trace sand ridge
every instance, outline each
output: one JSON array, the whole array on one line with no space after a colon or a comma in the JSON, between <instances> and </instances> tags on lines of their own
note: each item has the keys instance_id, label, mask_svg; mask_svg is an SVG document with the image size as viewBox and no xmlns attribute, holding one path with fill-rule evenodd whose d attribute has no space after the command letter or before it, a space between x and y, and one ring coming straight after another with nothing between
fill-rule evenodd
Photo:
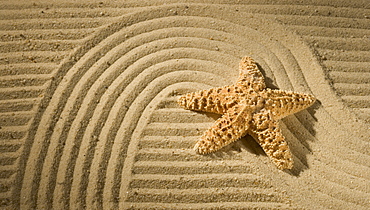
<instances>
[{"instance_id":1,"label":"sand ridge","mask_svg":"<svg viewBox=\"0 0 370 210\"><path fill-rule=\"evenodd\" d=\"M50 4L41 1L37 4L9 3L2 6L0 77L0 94L1 184L0 199L3 208L92 209L156 209L160 208L197 209L229 208L242 209L309 209L348 208L365 209L369 207L369 154L368 143L369 76L368 9L346 1L338 8L324 1L310 5L295 5L289 0L280 5L236 4L221 5L185 3L166 5L153 1L145 5L130 3L118 5L96 3L78 4L69 2ZM283 131L292 150L295 163L293 170L279 173L270 163L259 147L248 136L217 154L206 156L196 155L191 148L203 132L219 116L209 115L181 110L176 104L177 96L183 93L228 84L237 78L237 62L245 55L252 56L262 68L269 87L310 92L320 100L314 107L282 120ZM33 18L28 25L26 17Z\"/></svg>"}]
</instances>

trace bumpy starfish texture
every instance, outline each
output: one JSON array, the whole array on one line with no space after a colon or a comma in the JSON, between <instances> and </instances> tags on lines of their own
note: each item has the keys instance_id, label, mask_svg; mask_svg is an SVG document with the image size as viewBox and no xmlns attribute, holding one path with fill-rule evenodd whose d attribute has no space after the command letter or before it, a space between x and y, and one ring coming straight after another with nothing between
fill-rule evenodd
<instances>
[{"instance_id":1,"label":"bumpy starfish texture","mask_svg":"<svg viewBox=\"0 0 370 210\"><path fill-rule=\"evenodd\" d=\"M211 128L207 130L196 144L194 148L199 154L206 154L214 152L248 134L252 136L257 141L268 156L276 165L280 169L291 169L293 165L292 155L279 126L278 120L286 116L300 111L312 105L316 100L314 96L307 94L266 88L263 76L253 59L249 57L244 57L241 61L239 67L239 78L235 84L228 86L212 88L212 89L189 93L180 97L177 102L184 108L189 110L210 112L222 114L222 117L217 120Z\"/></svg>"}]
</instances>

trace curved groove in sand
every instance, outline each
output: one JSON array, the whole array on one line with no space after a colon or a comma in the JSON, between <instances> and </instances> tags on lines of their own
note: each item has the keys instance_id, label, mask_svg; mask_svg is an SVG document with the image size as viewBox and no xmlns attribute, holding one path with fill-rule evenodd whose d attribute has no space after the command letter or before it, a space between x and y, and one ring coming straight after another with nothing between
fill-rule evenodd
<instances>
[{"instance_id":1,"label":"curved groove in sand","mask_svg":"<svg viewBox=\"0 0 370 210\"><path fill-rule=\"evenodd\" d=\"M171 8L171 5L121 17L121 21L111 24L97 32L87 43L93 43L95 48L79 51L81 59L64 75L64 80L59 83L48 106L39 122L39 129L33 138L31 154L40 154L38 158L28 160L24 174L33 177L24 180L20 203L27 207L36 205L41 208L60 207L78 208L86 205L92 208L109 207L117 207L117 198L120 197L122 206L130 180L126 180L133 165L139 137L156 105L163 99L164 89L169 93L175 85L185 81L194 81L194 75L187 71L180 75L172 71L169 67L182 71L201 69L198 73L200 82L214 86L215 81L222 81L223 85L236 78L238 57L248 54L254 57L263 68L267 77L274 80L269 84L275 84L281 88L309 92L320 95L320 100L326 100L315 87L314 81L319 80L311 77L307 71L311 66L302 57L307 56L313 57L310 50L306 48L302 49L296 46L307 47L290 33L284 38L285 32L282 26L271 35L268 28L253 30L253 24L277 25L254 18L251 25L243 26L236 20L234 24L226 17L224 21L213 17L196 17L197 14L189 14L177 17L167 10L163 13L163 8ZM289 133L287 137L291 138L295 159L299 160L298 168L307 168L308 164L305 156L312 151L316 152L317 147L312 149L307 141L301 142L302 137L309 137L309 141L319 139L310 127L306 127L305 122L312 122L311 110L293 116L283 121ZM356 146L367 144L360 138L350 146L350 152L357 153L353 156L339 153L340 163L328 169L328 173L338 173L344 176L361 176L350 171L357 167L362 167L357 158L369 159L369 155ZM360 192L345 196L337 195L351 187L350 183L340 183L329 176L322 176L327 186L332 181L338 187L334 190L325 189L323 193L346 202L360 204L366 189L359 187L360 181L355 184ZM221 70L222 65L226 66L233 72L227 77L212 80L207 70L217 70L211 73L222 75ZM343 145L335 145L334 153L324 161L320 160L316 165L321 169L325 168L324 162L329 160L341 150L349 150ZM325 122L314 126L322 133L328 126ZM333 112L321 110L319 116L328 116L333 119ZM124 159L126 150L131 150L130 157ZM330 148L335 143L324 143L325 147ZM121 141L131 139L129 146ZM327 86L326 81L320 81L320 86ZM287 39L295 39L293 44L288 43ZM324 93L334 98L331 91ZM342 168L342 161L346 162L346 168ZM314 65L318 65L316 59L312 58ZM318 72L321 67L314 66ZM217 62L221 65L215 65L211 62ZM322 158L326 154L318 153ZM275 41L269 38L277 37ZM146 69L141 72L136 69ZM139 86L145 83L149 86ZM364 177L363 182L369 181Z\"/></svg>"},{"instance_id":2,"label":"curved groove in sand","mask_svg":"<svg viewBox=\"0 0 370 210\"><path fill-rule=\"evenodd\" d=\"M53 149L54 148L56 148L57 144L55 144L56 143L61 144L59 143L63 143L63 141L58 143L59 142L54 141L54 143L53 145L53 141L52 144L50 147L52 149L48 150L53 152L57 150ZM69 102L72 103L75 101L78 94L76 94L75 97L75 99L71 98L73 99L70 98ZM54 135L59 135L61 134L53 133L53 137L52 135L51 138L56 139L58 139L58 137ZM44 168L45 173L49 173L50 169L49 167ZM66 115L64 116L62 112L61 118L64 119L68 119L68 116ZM73 107L72 104L70 105L67 104L67 107ZM46 162L46 167L47 165L51 165L51 163L49 164ZM95 71L95 74L92 75L96 76L97 75ZM73 88L75 89L79 89L78 86L77 88ZM46 161L47 161L49 160L47 157ZM41 203L46 203L42 201ZM82 81L86 81L88 80L84 80ZM64 131L66 130L64 129L62 130ZM99 48L100 47L96 48L99 49ZM60 103L57 104L60 105ZM53 160L53 159L49 159L51 160ZM54 156L56 155L51 155ZM42 200L42 195L41 198ZM81 73L80 71L79 73ZM59 129L61 130L63 129ZM55 146L53 146L54 144ZM43 186L42 184L41 186ZM42 191L44 191L43 189ZM68 114L68 111L67 112ZM73 129L73 126L72 127Z\"/></svg>"},{"instance_id":3,"label":"curved groove in sand","mask_svg":"<svg viewBox=\"0 0 370 210\"><path fill-rule=\"evenodd\" d=\"M73 128L74 128L73 124L72 127ZM50 170L45 170L48 171ZM75 120L74 122L76 122ZM86 80L85 79L85 81L86 81ZM78 121L77 120L77 122L78 122ZM62 169L62 171L63 171L63 170ZM42 202L42 201L41 200L41 202Z\"/></svg>"},{"instance_id":4,"label":"curved groove in sand","mask_svg":"<svg viewBox=\"0 0 370 210\"><path fill-rule=\"evenodd\" d=\"M152 66L142 72L137 78L146 79L153 79L160 76L164 73L168 73L176 70L177 71L181 70L182 68L187 69L201 70L211 69L212 66L214 71L215 70L220 69L218 70L224 69L221 65L212 65L212 62L200 61L189 59L181 59L177 60L169 60ZM106 169L104 165L100 166L103 162L106 157L106 150L110 151L112 150L111 143L107 144L110 146L105 145L112 140L107 139L109 134L108 134L112 129L112 125L114 125L116 120L112 120L117 117L118 113L109 113L109 117L104 117L106 120L103 127L99 133L99 140L98 144L95 149L97 154L93 159L91 168L97 168L104 167L99 170L92 171L90 175L90 179L88 183L90 189L94 189L98 185L96 177L105 177L105 173ZM130 89L138 91L141 89L140 84L145 83L142 81L135 81L136 79L126 87L125 92L131 92ZM108 94L101 99L105 98L112 103L111 107L112 106L118 107L111 102L117 101L119 100L113 98ZM124 98L121 97L120 101L124 100L128 102L123 106L129 106L128 101L130 97L126 94L122 94L127 96ZM114 83L120 84L125 77L125 76L120 77L116 79L120 81ZM94 190L88 190L88 195L94 193ZM168 71L158 74L158 71L164 71L162 70ZM97 123L95 124L91 123L91 127L95 127ZM112 112L115 110L122 110L122 108L117 109L112 109ZM102 111L96 110L96 114ZM129 86L133 86L135 88L130 88ZM150 75L154 73L157 75ZM100 100L104 102L106 100ZM75 168L78 170L78 167ZM92 120L89 122L93 122Z\"/></svg>"},{"instance_id":5,"label":"curved groove in sand","mask_svg":"<svg viewBox=\"0 0 370 210\"><path fill-rule=\"evenodd\" d=\"M86 102L82 102L82 105L80 106L75 118L71 126L71 130L69 132L67 137L63 137L67 139L67 141L64 141L65 146L66 147L62 149L66 151L71 151L74 146L77 150L80 146L78 142L82 141L75 137L82 130L84 131L86 127L80 127L81 123L82 122L87 119L90 121L90 117L85 117L85 114L89 108L90 109L95 106L90 104L97 100L100 100L100 95L96 92L104 86L109 85L105 83L100 83L107 80L103 78L98 78L95 87L90 88L85 98ZM74 171L70 169L74 167L73 159L66 162L72 162L73 163L66 164L61 165L62 168L59 168L58 178L60 176L58 183L64 183L63 187L62 185L57 185L56 191L58 192L59 187L65 188L65 185L69 186L71 185L65 182L69 182L65 180L68 176L62 175L69 171ZM123 76L119 76L120 82L115 82L122 86L122 84L128 83L127 79L131 72L137 74L134 69L132 72L129 67ZM53 165L58 164L58 160L56 163L50 162L47 160L54 160L54 158L46 158L44 166L45 175L53 171L50 167ZM79 152L75 152L79 155L75 155L75 153L67 153L62 155L59 159L66 160L72 158L76 156L80 156L82 154ZM54 193L58 196L64 197L67 196L65 193ZM53 139L57 139L60 138L54 135L62 135L55 132L52 136ZM114 90L115 94L120 94L123 90L121 86L119 91ZM50 149L49 147L49 151L54 151L57 149L52 144ZM62 114L62 119L68 119L68 116ZM42 179L40 186L50 186L50 184L42 184ZM91 80L83 78L82 77L81 81L91 81ZM149 77L139 77L142 78L151 79L150 74ZM85 149L89 149L87 145L84 145ZM82 165L81 167L77 167L77 169L83 169ZM85 75L93 75L92 73L88 73ZM52 153L50 156L52 157L56 155ZM51 180L54 177L50 175L49 176ZM152 77L154 78L159 75L153 75ZM138 91L140 89L134 88L135 91ZM79 87L74 90L79 91ZM80 94L75 94L76 98ZM70 99L71 102L76 99ZM60 128L59 130L64 130L66 129ZM45 192L44 190L40 190L40 192ZM154 69L154 70L150 70L153 72L157 69ZM121 100L127 101L125 98ZM126 106L130 106L129 102ZM134 92L125 90L131 93ZM141 83L145 83L142 80ZM44 181L48 181L45 178ZM79 179L73 179L74 181ZM130 83L135 82L134 80ZM90 97L88 97L90 92ZM38 196L41 198L43 196ZM68 156L72 155L72 157ZM167 64L163 65L166 66ZM108 72L110 71L105 71ZM137 77L132 77L135 78ZM90 150L91 152L91 147ZM53 182L55 181L50 181Z\"/></svg>"},{"instance_id":6,"label":"curved groove in sand","mask_svg":"<svg viewBox=\"0 0 370 210\"><path fill-rule=\"evenodd\" d=\"M48 171L50 170L46 170L44 171ZM87 80L82 79L85 81ZM72 127L73 127L73 126L72 125ZM52 149L52 151L53 151L53 150Z\"/></svg>"},{"instance_id":7,"label":"curved groove in sand","mask_svg":"<svg viewBox=\"0 0 370 210\"><path fill-rule=\"evenodd\" d=\"M122 110L119 114L120 117L116 120L121 121L125 119L126 111L121 112L125 107L144 106L140 104L135 104L132 100L136 98L143 88L140 84L149 84L152 79L156 78L174 71L173 69L179 70L177 68L173 68L179 64L170 60L170 61L157 64L144 70L132 81L124 88L120 87L124 83L127 76L123 76L126 75L130 75L130 73L136 73L138 69L134 68L131 72L128 68L124 75L119 77L112 83L111 87L117 98L119 95L119 99L114 98L110 95L106 96L113 107L117 107L115 103L121 104L122 107L118 107L118 110ZM82 184L80 182L85 179L88 179L88 177L79 177L78 174L83 174L81 170L83 169L84 164L92 165L91 164L93 158L84 161L84 157L90 156L86 154L97 148L95 147L88 147L89 141L94 141L94 137L92 140L90 135L87 134L86 141L82 141L83 145L82 143L78 156L82 158L77 160L76 166L69 166L69 168L72 167L76 168L75 175L73 181L74 182L72 190L72 194L76 193L77 194L84 192L83 188L86 188L88 183ZM108 124L105 122L98 122L105 125L103 126L112 129L113 124ZM96 135L100 135L100 128L96 131ZM95 172L103 173L106 170L99 170ZM100 143L106 140L98 138ZM97 177L103 177L101 176L93 176L95 180ZM76 198L76 196L71 196L72 199ZM121 135L120 138L127 139L122 136ZM92 125L91 130L92 128L97 125ZM180 64L181 67L181 60L179 60ZM106 149L111 150L111 147ZM101 155L105 156L104 152ZM105 115L109 114L108 111ZM130 123L134 126L133 122ZM61 170L62 173L65 170ZM104 176L106 174L100 174ZM100 178L99 181L103 181ZM72 201L71 203L77 203ZM107 117L106 115L103 119ZM87 190L88 192L92 190ZM114 117L117 118L117 115ZM124 103L122 104L122 100ZM73 137L70 139L74 139ZM80 201L83 199L79 199ZM159 72L164 71L161 73Z\"/></svg>"}]
</instances>

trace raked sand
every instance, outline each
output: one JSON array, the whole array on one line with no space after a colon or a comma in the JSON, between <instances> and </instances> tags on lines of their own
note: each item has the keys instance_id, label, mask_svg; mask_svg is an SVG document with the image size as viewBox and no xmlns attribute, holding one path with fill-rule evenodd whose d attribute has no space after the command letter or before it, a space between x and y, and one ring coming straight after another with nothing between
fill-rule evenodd
<instances>
[{"instance_id":1,"label":"raked sand","mask_svg":"<svg viewBox=\"0 0 370 210\"><path fill-rule=\"evenodd\" d=\"M350 1L313 0L306 3L291 0L201 1L152 0L141 3L134 1L59 1L2 1L0 7L0 208L5 209L370 209L370 5L366 0ZM176 103L178 96L184 93L233 83L237 79L239 59L247 55L253 57L262 69L268 87L311 93L319 100L311 107L281 120L281 127L293 154L294 169L282 171L276 168L253 139L247 136L220 151L210 155L197 155L192 149L199 136L220 116L183 110Z\"/></svg>"}]
</instances>

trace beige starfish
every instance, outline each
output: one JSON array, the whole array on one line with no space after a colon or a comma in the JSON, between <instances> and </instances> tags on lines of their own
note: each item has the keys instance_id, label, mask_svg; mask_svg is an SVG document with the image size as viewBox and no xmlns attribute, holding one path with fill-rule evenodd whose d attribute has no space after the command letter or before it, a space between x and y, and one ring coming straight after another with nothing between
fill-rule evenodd
<instances>
[{"instance_id":1,"label":"beige starfish","mask_svg":"<svg viewBox=\"0 0 370 210\"><path fill-rule=\"evenodd\" d=\"M265 152L276 165L280 169L290 169L294 166L291 153L279 126L278 120L286 116L300 111L308 107L314 103L316 99L312 95L308 94L266 88L263 76L253 59L249 57L244 57L241 61L239 66L240 72L236 84L228 86L220 87L189 93L180 97L177 102L184 108L191 110L217 113L223 115L214 124L211 128L207 130L201 138L196 144L194 148L199 154L206 154L214 152L248 134L252 136L261 146Z\"/></svg>"}]
</instances>

